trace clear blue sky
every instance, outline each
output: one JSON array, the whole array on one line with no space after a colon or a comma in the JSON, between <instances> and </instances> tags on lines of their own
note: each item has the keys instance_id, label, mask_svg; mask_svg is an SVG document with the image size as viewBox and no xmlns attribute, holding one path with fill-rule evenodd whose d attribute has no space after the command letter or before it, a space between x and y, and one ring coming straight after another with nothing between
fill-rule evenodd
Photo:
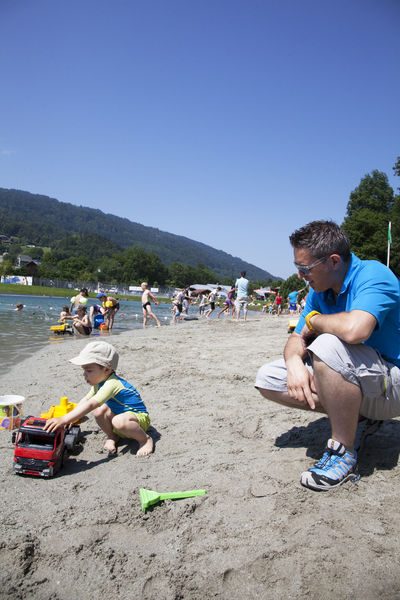
<instances>
[{"instance_id":1,"label":"clear blue sky","mask_svg":"<svg viewBox=\"0 0 400 600\"><path fill-rule=\"evenodd\" d=\"M294 272L288 236L295 228L318 217L343 221L349 196L364 175L376 168L387 173L392 187L400 187L400 183L391 170L400 151L399 107L400 103L400 1L394 0L161 0L0 0L0 187L15 188L47 195L66 202L96 208L151 226L200 241L239 257L284 278Z\"/></svg>"}]
</instances>

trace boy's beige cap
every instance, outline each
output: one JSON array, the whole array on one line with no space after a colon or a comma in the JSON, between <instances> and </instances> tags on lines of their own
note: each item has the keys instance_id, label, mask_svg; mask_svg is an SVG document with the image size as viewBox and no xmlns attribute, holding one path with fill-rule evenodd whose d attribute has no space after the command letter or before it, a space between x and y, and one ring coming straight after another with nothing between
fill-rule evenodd
<instances>
[{"instance_id":1,"label":"boy's beige cap","mask_svg":"<svg viewBox=\"0 0 400 600\"><path fill-rule=\"evenodd\" d=\"M70 362L76 365L83 366L94 363L111 369L115 371L118 365L119 356L115 348L109 343L102 341L96 341L87 344L77 357L70 359Z\"/></svg>"}]
</instances>

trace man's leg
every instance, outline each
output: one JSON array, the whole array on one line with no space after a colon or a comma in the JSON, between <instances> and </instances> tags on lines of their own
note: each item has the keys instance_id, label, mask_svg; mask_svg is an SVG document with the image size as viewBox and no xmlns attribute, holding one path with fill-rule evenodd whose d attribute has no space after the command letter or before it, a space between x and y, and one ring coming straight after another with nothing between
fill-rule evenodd
<instances>
[{"instance_id":1,"label":"man's leg","mask_svg":"<svg viewBox=\"0 0 400 600\"><path fill-rule=\"evenodd\" d=\"M313 361L314 375L314 379L318 397L330 420L332 431L332 438L341 443L349 450L353 449L359 417L359 413L362 399L361 391L359 386L346 380L338 373L329 367L317 357L315 355Z\"/></svg>"}]
</instances>

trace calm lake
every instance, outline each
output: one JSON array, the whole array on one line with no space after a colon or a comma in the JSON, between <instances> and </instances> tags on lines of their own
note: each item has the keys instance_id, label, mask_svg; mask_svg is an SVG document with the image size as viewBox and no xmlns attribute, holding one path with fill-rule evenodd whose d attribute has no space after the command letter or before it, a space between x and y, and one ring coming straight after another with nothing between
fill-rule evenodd
<instances>
[{"instance_id":1,"label":"calm lake","mask_svg":"<svg viewBox=\"0 0 400 600\"><path fill-rule=\"evenodd\" d=\"M64 305L69 305L69 298L16 295L0 295L0 362L3 371L13 365L32 355L36 350L48 344L57 343L73 343L75 339L83 339L78 336L56 336L50 332L50 326L57 324L59 313ZM116 316L113 334L128 330L142 328L142 311L140 301L121 301L120 302L121 307ZM170 304L161 304L153 308L163 326L169 324L171 319ZM16 303L22 303L24 307L23 311L15 311ZM154 321L149 319L147 327L154 327ZM88 307L95 303L94 299L89 299ZM96 329L90 338L100 334Z\"/></svg>"}]
</instances>

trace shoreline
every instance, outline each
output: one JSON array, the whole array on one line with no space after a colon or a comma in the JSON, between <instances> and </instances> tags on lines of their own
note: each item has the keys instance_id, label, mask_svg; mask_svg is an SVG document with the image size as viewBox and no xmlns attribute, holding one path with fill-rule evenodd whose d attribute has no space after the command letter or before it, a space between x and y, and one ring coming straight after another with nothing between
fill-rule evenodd
<instances>
[{"instance_id":1,"label":"shoreline","mask_svg":"<svg viewBox=\"0 0 400 600\"><path fill-rule=\"evenodd\" d=\"M85 442L79 455L69 457L59 476L47 481L13 475L10 432L0 432L0 484L3 495L3 517L0 527L1 581L4 595L14 599L67 600L73 595L78 600L89 600L95 594L106 595L109 600L129 600L133 597L198 600L251 598L320 600L362 598L392 600L399 595L400 586L395 555L400 531L397 496L399 482L400 421L388 421L367 447L361 463L362 477L358 485L343 486L335 494L318 494L299 486L299 474L318 458L330 433L327 421L321 414L285 409L263 399L254 388L255 372L264 362L281 356L287 337L287 319L260 318L237 322L218 320L182 323L175 327L155 328L122 333L109 339L121 354L119 373L139 389L150 413L156 446L154 454L143 459L136 458L134 443L121 443L118 456L110 460L102 451L103 436L91 416L82 426ZM81 370L68 362L88 341L79 339L70 354L70 345L42 349L0 377L1 392L26 395L25 413L45 411L64 394L75 403L88 391ZM163 492L204 488L208 493L201 497L161 503L145 514L140 510L139 487Z\"/></svg>"}]
</instances>

